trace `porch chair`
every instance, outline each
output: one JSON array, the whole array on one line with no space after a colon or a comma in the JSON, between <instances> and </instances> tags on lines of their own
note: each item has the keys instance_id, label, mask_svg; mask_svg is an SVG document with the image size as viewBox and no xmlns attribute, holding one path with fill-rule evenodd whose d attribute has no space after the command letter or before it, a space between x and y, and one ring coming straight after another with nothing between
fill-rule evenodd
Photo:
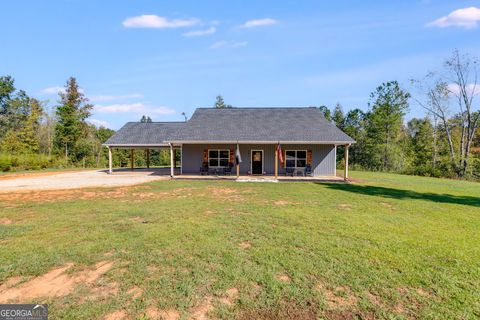
<instances>
[{"instance_id":1,"label":"porch chair","mask_svg":"<svg viewBox=\"0 0 480 320\"><path fill-rule=\"evenodd\" d=\"M289 175L293 177L294 175L294 168L292 167L286 167L285 170L285 175L287 176Z\"/></svg>"},{"instance_id":2,"label":"porch chair","mask_svg":"<svg viewBox=\"0 0 480 320\"><path fill-rule=\"evenodd\" d=\"M209 173L209 169L208 164L207 162L203 162L201 167L200 168L200 174L202 175L206 175L204 174L208 175Z\"/></svg>"},{"instance_id":3,"label":"porch chair","mask_svg":"<svg viewBox=\"0 0 480 320\"><path fill-rule=\"evenodd\" d=\"M313 176L312 168L311 165L306 165L304 171L304 176Z\"/></svg>"},{"instance_id":4,"label":"porch chair","mask_svg":"<svg viewBox=\"0 0 480 320\"><path fill-rule=\"evenodd\" d=\"M231 175L232 173L233 163L229 163L229 165L228 166L223 168L223 174L226 175Z\"/></svg>"}]
</instances>

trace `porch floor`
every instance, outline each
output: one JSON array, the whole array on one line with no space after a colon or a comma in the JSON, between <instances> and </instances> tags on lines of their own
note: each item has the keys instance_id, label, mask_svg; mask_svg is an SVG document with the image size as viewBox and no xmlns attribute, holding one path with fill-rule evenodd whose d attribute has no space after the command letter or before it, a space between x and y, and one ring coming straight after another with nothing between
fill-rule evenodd
<instances>
[{"instance_id":1,"label":"porch floor","mask_svg":"<svg viewBox=\"0 0 480 320\"><path fill-rule=\"evenodd\" d=\"M343 181L343 177L339 176L317 176L313 177L307 176L308 177L300 176L291 176L279 175L277 179L275 179L274 175L241 175L237 178L236 174L228 175L205 175L189 173L181 174L180 168L176 168L174 173L175 173L174 179L179 180L229 180L236 181L234 180L249 182L249 181L256 182L265 182L288 181L334 181L336 182ZM126 174L131 175L136 173L144 175L161 176L169 177L170 173L170 168L135 168L133 171L129 168L118 168L113 170L113 175L122 174Z\"/></svg>"}]
</instances>

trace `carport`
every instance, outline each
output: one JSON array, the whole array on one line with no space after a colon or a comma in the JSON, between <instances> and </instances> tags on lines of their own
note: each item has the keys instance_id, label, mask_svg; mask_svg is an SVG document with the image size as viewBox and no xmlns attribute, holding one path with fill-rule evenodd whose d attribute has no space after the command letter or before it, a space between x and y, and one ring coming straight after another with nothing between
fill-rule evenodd
<instances>
[{"instance_id":1,"label":"carport","mask_svg":"<svg viewBox=\"0 0 480 320\"><path fill-rule=\"evenodd\" d=\"M182 162L181 155L181 144L173 144L168 142L173 134L185 123L183 122L155 122L149 123L129 122L103 144L108 148L109 164L108 173L113 174L113 151L121 149L130 150L130 169L134 171L135 167L134 155L136 151L143 150L145 154L147 170L150 168L150 150L169 150L170 158L170 176L175 176L175 168L178 161ZM176 150L180 150L180 159L175 158ZM180 174L181 172L181 164L180 166Z\"/></svg>"}]
</instances>

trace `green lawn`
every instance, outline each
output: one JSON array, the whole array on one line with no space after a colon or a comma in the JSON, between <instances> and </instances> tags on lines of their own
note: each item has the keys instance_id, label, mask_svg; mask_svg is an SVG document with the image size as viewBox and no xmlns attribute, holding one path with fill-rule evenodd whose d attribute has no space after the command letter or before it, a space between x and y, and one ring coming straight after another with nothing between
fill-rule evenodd
<instances>
[{"instance_id":1,"label":"green lawn","mask_svg":"<svg viewBox=\"0 0 480 320\"><path fill-rule=\"evenodd\" d=\"M113 261L113 266L96 279L77 282L67 294L33 299L29 301L49 303L51 319L96 319L117 311L132 319L144 319L167 310L185 320L191 316L202 317L252 319L307 318L347 319L364 318L409 319L471 319L480 317L480 184L467 182L387 174L352 172L353 184L332 183L240 183L225 181L163 181L130 188L53 192L23 196L13 200L0 196L0 255L0 284L17 276L23 276L17 286L29 286L34 278L72 262L74 266L67 270L67 277L89 270L99 261Z\"/></svg>"}]
</instances>

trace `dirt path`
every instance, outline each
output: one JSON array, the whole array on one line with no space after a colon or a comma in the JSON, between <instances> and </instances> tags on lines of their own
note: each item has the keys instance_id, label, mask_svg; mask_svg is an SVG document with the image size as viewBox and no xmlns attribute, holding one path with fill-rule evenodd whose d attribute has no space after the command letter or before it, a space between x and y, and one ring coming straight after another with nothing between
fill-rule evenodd
<instances>
[{"instance_id":1,"label":"dirt path","mask_svg":"<svg viewBox=\"0 0 480 320\"><path fill-rule=\"evenodd\" d=\"M102 170L97 170L70 172L50 172L26 174L15 178L7 179L0 179L0 193L4 193L24 191L45 190L74 189L90 187L108 187L127 186L159 180L170 179L165 170L160 169L152 170L139 169L134 171L124 170L118 171L111 175Z\"/></svg>"}]
</instances>

